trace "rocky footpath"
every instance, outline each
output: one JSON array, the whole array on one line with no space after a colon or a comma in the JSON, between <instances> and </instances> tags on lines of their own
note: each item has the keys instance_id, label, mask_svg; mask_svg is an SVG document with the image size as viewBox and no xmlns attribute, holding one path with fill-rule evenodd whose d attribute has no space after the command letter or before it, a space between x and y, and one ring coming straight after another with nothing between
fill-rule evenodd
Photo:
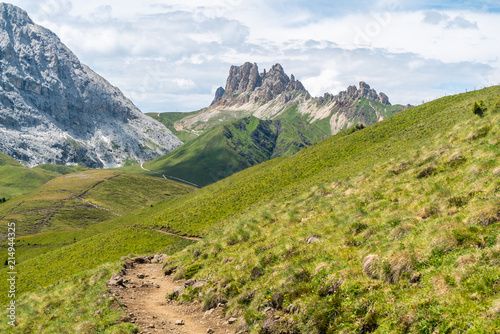
<instances>
[{"instance_id":1,"label":"rocky footpath","mask_svg":"<svg viewBox=\"0 0 500 334\"><path fill-rule=\"evenodd\" d=\"M219 305L206 311L196 302L182 304L165 298L169 295L181 292L184 288L197 289L202 288L206 284L202 281L197 282L193 280L183 281L174 281L170 276L166 276L162 268L167 255L156 255L146 257L128 258L124 259L124 265L122 270L111 277L107 282L110 292L127 315L120 320L120 322L131 322L143 329L138 333L165 333L188 334L225 333L235 333L235 323L237 319L233 318L224 319L224 305Z\"/></svg>"},{"instance_id":2,"label":"rocky footpath","mask_svg":"<svg viewBox=\"0 0 500 334\"><path fill-rule=\"evenodd\" d=\"M167 153L183 143L160 123L146 116L119 90L79 61L77 57L64 45L54 33L34 23L25 11L13 5L0 3L0 151L9 155L29 166L45 163L64 164L81 164L91 168L114 167L121 166L128 162L143 162Z\"/></svg>"}]
</instances>

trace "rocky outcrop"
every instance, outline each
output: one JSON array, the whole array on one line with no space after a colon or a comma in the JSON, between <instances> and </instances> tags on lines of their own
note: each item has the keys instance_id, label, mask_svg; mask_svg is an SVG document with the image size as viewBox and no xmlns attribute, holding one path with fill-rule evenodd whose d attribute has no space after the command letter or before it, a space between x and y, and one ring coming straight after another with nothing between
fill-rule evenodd
<instances>
[{"instance_id":1,"label":"rocky outcrop","mask_svg":"<svg viewBox=\"0 0 500 334\"><path fill-rule=\"evenodd\" d=\"M223 87L220 87L216 90L214 100L212 101L211 106L217 103L221 100L222 97L225 92L225 91Z\"/></svg>"},{"instance_id":2,"label":"rocky outcrop","mask_svg":"<svg viewBox=\"0 0 500 334\"><path fill-rule=\"evenodd\" d=\"M383 93L378 93L365 82L359 82L359 88L353 85L335 95L327 92L323 96L312 98L302 83L292 75L288 76L280 64L276 64L268 71L264 70L260 75L257 64L248 62L240 66L231 66L227 80L225 89L219 88L211 106L197 113L189 115L173 124L176 131L183 131L198 135L215 125L241 118L253 116L263 120L271 120L294 117L300 114L310 124L320 120L328 120L330 127L327 135L334 134L350 127L358 125L369 126L411 106L391 105L388 96Z\"/></svg>"},{"instance_id":3,"label":"rocky outcrop","mask_svg":"<svg viewBox=\"0 0 500 334\"><path fill-rule=\"evenodd\" d=\"M22 9L9 4L0 3L0 151L5 153L30 166L44 163L65 164L80 164L95 168L121 166L128 162L141 162L155 158L179 146L183 143L160 123L142 114L122 92L79 61L75 55L50 31L34 23Z\"/></svg>"},{"instance_id":4,"label":"rocky outcrop","mask_svg":"<svg viewBox=\"0 0 500 334\"><path fill-rule=\"evenodd\" d=\"M326 92L323 97L316 98L317 104L322 104L326 102L336 101L336 102L340 103L348 101L352 101L363 98L370 100L376 101L385 106L391 106L388 96L382 92L379 94L367 84L363 80L359 84L359 89L353 85L348 87L346 91L342 91L337 95L333 95Z\"/></svg>"},{"instance_id":5,"label":"rocky outcrop","mask_svg":"<svg viewBox=\"0 0 500 334\"><path fill-rule=\"evenodd\" d=\"M231 66L227 80L225 90L221 87L217 90L211 106L215 105L227 107L251 103L266 103L276 99L280 103L286 104L299 96L304 100L308 101L311 97L308 92L300 81L296 80L293 73L289 78L280 64L275 64L267 73L265 69L263 73L259 74L257 64L248 62L240 66ZM362 81L359 84L359 89L355 86L349 86L346 91L342 91L336 95L326 93L321 97L313 98L318 105L334 101L340 103L347 101L351 101L363 98L370 100L376 101L385 106L390 106L389 97L383 93L379 94L366 83Z\"/></svg>"},{"instance_id":6,"label":"rocky outcrop","mask_svg":"<svg viewBox=\"0 0 500 334\"><path fill-rule=\"evenodd\" d=\"M259 73L257 64L248 62L240 66L231 66L223 95L219 98L217 94L222 92L218 90L213 104L225 106L230 106L248 103L266 103L276 98L280 97L285 104L296 96L298 92L303 92L308 96L310 96L300 81L295 80L294 76L288 77L280 63L275 65L267 72Z\"/></svg>"}]
</instances>

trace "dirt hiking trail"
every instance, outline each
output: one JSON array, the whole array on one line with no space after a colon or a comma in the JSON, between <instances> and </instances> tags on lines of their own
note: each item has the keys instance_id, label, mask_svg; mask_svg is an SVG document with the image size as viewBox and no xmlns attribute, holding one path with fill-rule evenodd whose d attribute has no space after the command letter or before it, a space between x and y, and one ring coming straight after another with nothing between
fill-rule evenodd
<instances>
[{"instance_id":1,"label":"dirt hiking trail","mask_svg":"<svg viewBox=\"0 0 500 334\"><path fill-rule=\"evenodd\" d=\"M128 316L120 322L131 322L143 328L139 333L147 334L160 333L193 334L220 333L235 333L235 326L222 318L222 307L204 312L200 304L196 302L185 304L181 304L176 301L170 301L166 299L166 295L173 292L174 288L183 286L184 281L172 281L171 276L165 276L162 270L162 263L133 263L132 267L124 270L118 275L114 275L108 283L109 289L119 302Z\"/></svg>"}]
</instances>

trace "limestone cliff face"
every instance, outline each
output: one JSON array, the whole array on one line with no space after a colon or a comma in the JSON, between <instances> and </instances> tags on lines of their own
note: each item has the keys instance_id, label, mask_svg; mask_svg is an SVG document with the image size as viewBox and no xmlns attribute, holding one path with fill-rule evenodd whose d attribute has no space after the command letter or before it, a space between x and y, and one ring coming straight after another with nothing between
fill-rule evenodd
<instances>
[{"instance_id":1,"label":"limestone cliff face","mask_svg":"<svg viewBox=\"0 0 500 334\"><path fill-rule=\"evenodd\" d=\"M30 166L45 163L68 164L81 164L94 168L123 166L127 161L143 162L165 154L183 143L160 123L144 115L120 91L79 61L75 55L50 31L34 23L23 9L8 4L0 3L0 151L5 153Z\"/></svg>"},{"instance_id":2,"label":"limestone cliff face","mask_svg":"<svg viewBox=\"0 0 500 334\"><path fill-rule=\"evenodd\" d=\"M363 81L359 83L359 88L353 85L335 95L327 93L320 97L312 97L300 81L296 80L294 75L288 76L280 64L276 64L268 71L259 72L257 64L248 62L240 66L231 66L225 88L220 87L217 91L211 106L194 115L187 116L174 124L176 129L199 134L216 124L243 117L255 116L260 119L274 119L278 118L288 111L293 110L305 116L311 124L316 121L329 118L331 134L335 134L345 128L358 124L371 125L409 106L392 106L387 95L383 93L378 93Z\"/></svg>"}]
</instances>

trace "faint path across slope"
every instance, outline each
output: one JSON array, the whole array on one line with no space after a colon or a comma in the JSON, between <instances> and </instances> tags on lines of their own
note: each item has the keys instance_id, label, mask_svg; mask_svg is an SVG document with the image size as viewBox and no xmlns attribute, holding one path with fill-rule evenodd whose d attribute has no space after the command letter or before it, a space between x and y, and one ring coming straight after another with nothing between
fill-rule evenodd
<instances>
[{"instance_id":1,"label":"faint path across slope","mask_svg":"<svg viewBox=\"0 0 500 334\"><path fill-rule=\"evenodd\" d=\"M226 333L235 333L234 325L230 325L219 316L223 310L219 307L208 312L204 312L198 303L180 304L175 301L167 301L166 295L173 292L175 286L179 288L183 286L183 281L172 281L171 277L166 277L163 273L161 264L152 264L148 263L142 264L134 263L133 268L127 269L123 279L123 286L110 286L111 291L124 307L124 311L129 315L121 321L134 323L144 329L138 333L164 333L187 334ZM179 324L182 320L183 325L176 325L177 321Z\"/></svg>"},{"instance_id":2,"label":"faint path across slope","mask_svg":"<svg viewBox=\"0 0 500 334\"><path fill-rule=\"evenodd\" d=\"M163 178L168 180L167 176L168 177L190 185L194 186L198 188L201 188L198 185L183 179L173 176L169 175L165 175L160 173L155 172L145 168L143 165L143 163L141 163L140 166L143 170L155 173L162 176Z\"/></svg>"},{"instance_id":3,"label":"faint path across slope","mask_svg":"<svg viewBox=\"0 0 500 334\"><path fill-rule=\"evenodd\" d=\"M201 241L202 239L203 238L195 237L191 237L183 236L176 234L160 230L154 230L157 232L172 236L178 237L183 239L195 241Z\"/></svg>"},{"instance_id":4,"label":"faint path across slope","mask_svg":"<svg viewBox=\"0 0 500 334\"><path fill-rule=\"evenodd\" d=\"M106 211L118 217L121 217L121 215L111 211L111 210L108 209L97 205L91 202L85 200L79 197L74 198L79 201L90 205L94 207L95 208Z\"/></svg>"}]
</instances>

